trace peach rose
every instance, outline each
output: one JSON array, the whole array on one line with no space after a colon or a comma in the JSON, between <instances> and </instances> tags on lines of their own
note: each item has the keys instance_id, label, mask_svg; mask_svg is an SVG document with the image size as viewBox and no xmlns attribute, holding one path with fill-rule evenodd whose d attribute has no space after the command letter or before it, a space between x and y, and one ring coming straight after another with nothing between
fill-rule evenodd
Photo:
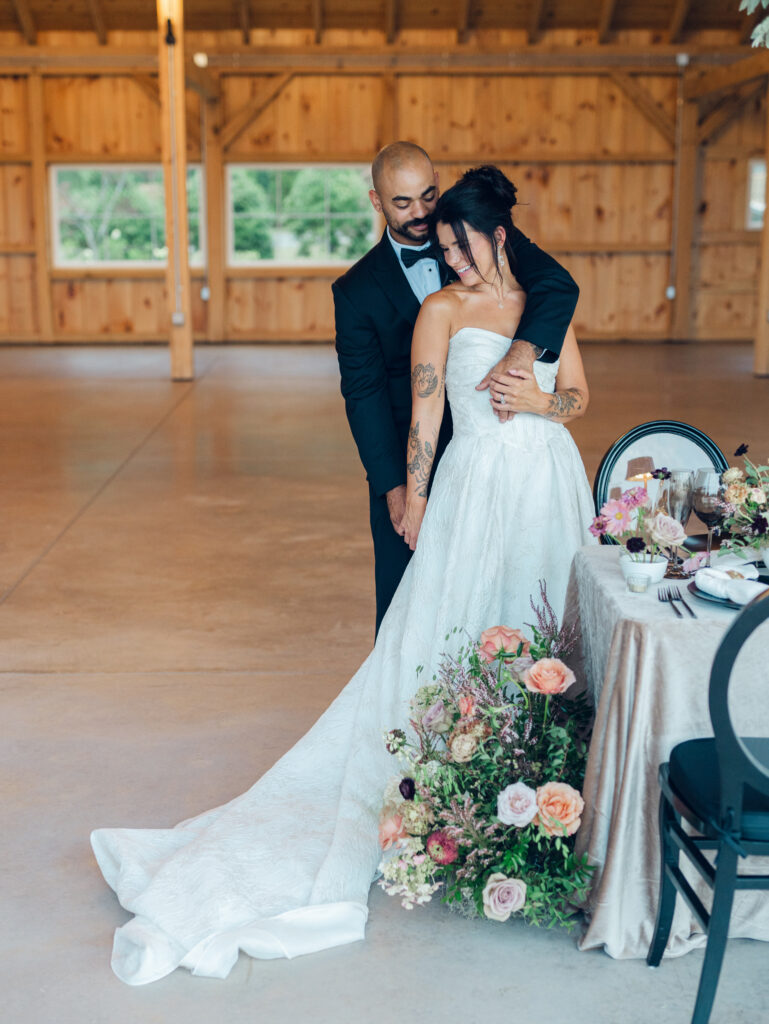
<instances>
[{"instance_id":1,"label":"peach rose","mask_svg":"<svg viewBox=\"0 0 769 1024\"><path fill-rule=\"evenodd\" d=\"M546 695L560 694L564 692L575 682L575 674L559 659L544 658L537 661L523 673L522 680L529 691Z\"/></svg>"},{"instance_id":2,"label":"peach rose","mask_svg":"<svg viewBox=\"0 0 769 1024\"><path fill-rule=\"evenodd\" d=\"M526 884L521 880L508 878L499 871L489 876L483 891L483 900L484 914L488 919L504 922L514 913L522 909L526 901Z\"/></svg>"},{"instance_id":3,"label":"peach rose","mask_svg":"<svg viewBox=\"0 0 769 1024\"><path fill-rule=\"evenodd\" d=\"M573 835L581 825L581 814L584 808L584 802L580 792L565 783L551 782L537 788L538 823L548 835L554 836Z\"/></svg>"},{"instance_id":4,"label":"peach rose","mask_svg":"<svg viewBox=\"0 0 769 1024\"><path fill-rule=\"evenodd\" d=\"M749 488L745 483L735 482L727 487L724 494L724 500L730 504L739 505L743 503L747 498L749 493Z\"/></svg>"},{"instance_id":5,"label":"peach rose","mask_svg":"<svg viewBox=\"0 0 769 1024\"><path fill-rule=\"evenodd\" d=\"M468 695L459 696L458 703L460 713L463 718L468 718L472 716L475 710L475 701L473 697Z\"/></svg>"},{"instance_id":6,"label":"peach rose","mask_svg":"<svg viewBox=\"0 0 769 1024\"><path fill-rule=\"evenodd\" d=\"M398 814L390 814L380 820L379 829L378 833L379 837L380 846L382 850L388 850L399 840L406 836L402 817Z\"/></svg>"},{"instance_id":7,"label":"peach rose","mask_svg":"<svg viewBox=\"0 0 769 1024\"><path fill-rule=\"evenodd\" d=\"M500 649L510 655L512 659L516 656L520 645L523 644L522 655L528 654L530 645L520 630L502 626L496 626L483 631L480 638L480 645L479 656L483 661L490 663L495 660ZM506 661L511 659L505 658Z\"/></svg>"},{"instance_id":8,"label":"peach rose","mask_svg":"<svg viewBox=\"0 0 769 1024\"><path fill-rule=\"evenodd\" d=\"M470 761L476 753L478 746L478 738L472 733L455 733L448 741L447 745L450 756L453 761L457 763L465 763Z\"/></svg>"}]
</instances>

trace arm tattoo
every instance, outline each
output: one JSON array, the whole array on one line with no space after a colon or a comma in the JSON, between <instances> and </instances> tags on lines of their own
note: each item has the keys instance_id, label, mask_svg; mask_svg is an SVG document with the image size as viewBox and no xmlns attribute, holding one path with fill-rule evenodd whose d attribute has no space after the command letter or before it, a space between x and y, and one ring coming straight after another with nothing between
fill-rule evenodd
<instances>
[{"instance_id":1,"label":"arm tattoo","mask_svg":"<svg viewBox=\"0 0 769 1024\"><path fill-rule=\"evenodd\" d=\"M412 388L418 396L423 398L428 397L433 394L438 386L438 377L432 363L424 364L419 363L415 366L411 375L411 380Z\"/></svg>"},{"instance_id":2,"label":"arm tattoo","mask_svg":"<svg viewBox=\"0 0 769 1024\"><path fill-rule=\"evenodd\" d=\"M407 473L414 478L417 496L426 498L430 474L435 454L434 442L420 439L420 424L418 420L415 425L409 429L409 435L407 449Z\"/></svg>"},{"instance_id":3,"label":"arm tattoo","mask_svg":"<svg viewBox=\"0 0 769 1024\"><path fill-rule=\"evenodd\" d=\"M546 418L555 419L577 415L583 408L584 397L581 390L577 388L570 388L555 393L549 397L547 410L544 414Z\"/></svg>"}]
</instances>

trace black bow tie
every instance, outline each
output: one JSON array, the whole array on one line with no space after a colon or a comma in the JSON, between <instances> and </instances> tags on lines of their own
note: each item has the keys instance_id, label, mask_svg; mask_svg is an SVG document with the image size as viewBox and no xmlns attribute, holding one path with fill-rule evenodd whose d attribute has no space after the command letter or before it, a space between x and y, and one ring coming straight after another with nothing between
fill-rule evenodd
<instances>
[{"instance_id":1,"label":"black bow tie","mask_svg":"<svg viewBox=\"0 0 769 1024\"><path fill-rule=\"evenodd\" d=\"M400 251L400 258L405 268L410 268L419 261L423 259L427 259L438 260L441 254L438 248L434 245L430 245L422 249L415 249L411 247L402 247Z\"/></svg>"}]
</instances>

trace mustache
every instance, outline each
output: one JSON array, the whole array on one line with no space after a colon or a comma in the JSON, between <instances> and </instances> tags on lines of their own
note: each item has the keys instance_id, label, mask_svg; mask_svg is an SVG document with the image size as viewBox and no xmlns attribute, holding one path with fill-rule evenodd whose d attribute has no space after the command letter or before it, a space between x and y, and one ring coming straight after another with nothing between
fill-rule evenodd
<instances>
[{"instance_id":1,"label":"mustache","mask_svg":"<svg viewBox=\"0 0 769 1024\"><path fill-rule=\"evenodd\" d=\"M414 227L420 227L427 226L429 222L427 219L417 219L405 223L402 227L404 229L408 229Z\"/></svg>"}]
</instances>

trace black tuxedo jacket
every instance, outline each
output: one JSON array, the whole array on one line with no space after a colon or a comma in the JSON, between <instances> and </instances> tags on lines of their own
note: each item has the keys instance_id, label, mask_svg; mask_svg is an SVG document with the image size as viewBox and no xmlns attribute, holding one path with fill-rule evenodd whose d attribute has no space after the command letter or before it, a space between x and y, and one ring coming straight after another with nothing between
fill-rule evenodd
<instances>
[{"instance_id":1,"label":"black tuxedo jacket","mask_svg":"<svg viewBox=\"0 0 769 1024\"><path fill-rule=\"evenodd\" d=\"M336 328L336 345L341 375L341 388L352 433L374 495L381 497L392 488L406 483L406 446L411 417L411 340L420 307L385 231L379 243L333 284ZM578 288L567 271L516 229L512 241L516 257L515 277L527 294L526 306L515 336L545 349L542 359L553 362L558 356L577 302ZM452 434L448 403L438 442L436 463ZM442 261L438 262L444 285L454 276Z\"/></svg>"}]
</instances>

